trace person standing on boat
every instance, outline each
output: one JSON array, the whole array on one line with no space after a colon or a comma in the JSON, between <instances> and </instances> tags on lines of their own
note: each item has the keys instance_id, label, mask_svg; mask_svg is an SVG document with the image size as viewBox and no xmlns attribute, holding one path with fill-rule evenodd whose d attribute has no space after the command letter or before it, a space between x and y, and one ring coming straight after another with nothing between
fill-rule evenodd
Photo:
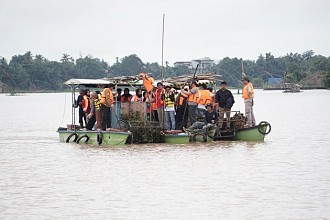
<instances>
[{"instance_id":1,"label":"person standing on boat","mask_svg":"<svg viewBox=\"0 0 330 220\"><path fill-rule=\"evenodd\" d=\"M195 81L193 81L191 85L191 89L188 92L183 90L182 92L186 95L188 95L188 100L187 104L188 110L189 120L191 125L195 123L197 119L197 106L199 98L199 90Z\"/></svg>"},{"instance_id":2,"label":"person standing on boat","mask_svg":"<svg viewBox=\"0 0 330 220\"><path fill-rule=\"evenodd\" d=\"M207 104L212 102L212 96L213 96L207 88L206 84L202 84L201 86L200 95L197 108L198 110L199 115L202 117L204 117L204 114L206 110L206 108L205 108Z\"/></svg>"},{"instance_id":3,"label":"person standing on boat","mask_svg":"<svg viewBox=\"0 0 330 220\"><path fill-rule=\"evenodd\" d=\"M175 96L174 92L169 85L165 87L164 98L164 106L165 116L166 126L166 130L175 130L175 111L174 106Z\"/></svg>"},{"instance_id":4,"label":"person standing on boat","mask_svg":"<svg viewBox=\"0 0 330 220\"><path fill-rule=\"evenodd\" d=\"M235 102L234 99L233 95L230 90L227 89L227 82L223 81L222 83L221 81L221 87L217 92L215 96L215 102L219 104L220 122L220 126L219 124L220 129L222 128L224 119L224 115L226 112L226 126L228 130L230 127L230 116L231 108Z\"/></svg>"},{"instance_id":5,"label":"person standing on boat","mask_svg":"<svg viewBox=\"0 0 330 220\"><path fill-rule=\"evenodd\" d=\"M138 88L138 90L137 88L135 92L137 93L132 97L131 101L134 102L142 102L143 101L142 90Z\"/></svg>"},{"instance_id":6,"label":"person standing on boat","mask_svg":"<svg viewBox=\"0 0 330 220\"><path fill-rule=\"evenodd\" d=\"M187 127L188 115L187 103L187 99L188 95L184 94L182 91L183 90L187 91L189 90L189 86L184 86L184 87L178 95L177 96L175 101L176 113L175 118L176 116L176 130L181 130L184 128L182 127Z\"/></svg>"},{"instance_id":7,"label":"person standing on boat","mask_svg":"<svg viewBox=\"0 0 330 220\"><path fill-rule=\"evenodd\" d=\"M84 89L80 89L79 94L77 98L75 107L79 107L78 111L79 113L79 120L80 128L84 128L84 121L86 126L87 123L86 120L86 116L83 110L83 98L85 94L85 90Z\"/></svg>"},{"instance_id":8,"label":"person standing on boat","mask_svg":"<svg viewBox=\"0 0 330 220\"><path fill-rule=\"evenodd\" d=\"M158 119L160 123L160 127L164 128L163 127L164 119L164 91L163 84L160 82L157 83L157 88L155 92L155 98L154 102L156 103L157 107L157 111Z\"/></svg>"},{"instance_id":9,"label":"person standing on boat","mask_svg":"<svg viewBox=\"0 0 330 220\"><path fill-rule=\"evenodd\" d=\"M119 102L121 101L122 93L122 89L120 88L117 89L116 101Z\"/></svg>"},{"instance_id":10,"label":"person standing on boat","mask_svg":"<svg viewBox=\"0 0 330 220\"><path fill-rule=\"evenodd\" d=\"M121 96L121 100L119 101L124 102L130 102L132 98L132 94L131 96L129 89L127 88L124 89L124 94Z\"/></svg>"},{"instance_id":11,"label":"person standing on boat","mask_svg":"<svg viewBox=\"0 0 330 220\"><path fill-rule=\"evenodd\" d=\"M253 102L254 94L254 90L253 85L246 76L241 80L243 81L242 98L244 99L245 107L245 115L247 118L247 122L245 126L246 127L250 127L255 126L255 119L253 111L254 100Z\"/></svg>"},{"instance_id":12,"label":"person standing on boat","mask_svg":"<svg viewBox=\"0 0 330 220\"><path fill-rule=\"evenodd\" d=\"M102 121L101 106L100 102L101 98L101 94L99 94L96 92L92 92L90 96L91 104L91 110L88 116L89 120L86 126L86 129L92 131L96 121L97 130L101 130L102 128Z\"/></svg>"},{"instance_id":13,"label":"person standing on boat","mask_svg":"<svg viewBox=\"0 0 330 220\"><path fill-rule=\"evenodd\" d=\"M111 90L109 85L105 85L103 90L102 93L100 102L101 106L102 122L102 130L106 130L106 129L111 127L111 120L110 113L110 109L113 103L114 99L113 94Z\"/></svg>"},{"instance_id":14,"label":"person standing on boat","mask_svg":"<svg viewBox=\"0 0 330 220\"><path fill-rule=\"evenodd\" d=\"M89 118L87 117L89 114L91 109L90 100L90 91L89 89L85 89L85 91L83 97L82 103L83 111L85 115L86 122L86 126L87 126Z\"/></svg>"}]
</instances>

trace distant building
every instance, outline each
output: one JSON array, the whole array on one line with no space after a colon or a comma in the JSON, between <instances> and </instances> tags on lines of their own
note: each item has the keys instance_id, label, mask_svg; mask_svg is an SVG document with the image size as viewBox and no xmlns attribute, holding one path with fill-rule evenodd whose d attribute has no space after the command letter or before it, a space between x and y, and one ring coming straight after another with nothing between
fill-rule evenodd
<instances>
[{"instance_id":1,"label":"distant building","mask_svg":"<svg viewBox=\"0 0 330 220\"><path fill-rule=\"evenodd\" d=\"M206 57L204 58L198 59L190 61L182 61L176 62L174 63L174 67L181 66L186 66L191 69L195 69L199 63L199 65L197 71L197 73L205 73L209 71L210 67L212 67L214 64L214 60L212 60L208 57Z\"/></svg>"}]
</instances>

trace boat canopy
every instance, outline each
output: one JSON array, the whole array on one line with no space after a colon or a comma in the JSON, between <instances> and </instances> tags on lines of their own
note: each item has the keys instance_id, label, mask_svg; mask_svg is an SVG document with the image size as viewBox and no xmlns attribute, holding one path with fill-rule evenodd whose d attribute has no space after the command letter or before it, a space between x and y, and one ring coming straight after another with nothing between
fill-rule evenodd
<instances>
[{"instance_id":1,"label":"boat canopy","mask_svg":"<svg viewBox=\"0 0 330 220\"><path fill-rule=\"evenodd\" d=\"M104 79L71 79L67 81L66 80L65 84L70 86L75 85L80 85L88 87L96 87L100 85L106 85L112 83L108 80Z\"/></svg>"}]
</instances>

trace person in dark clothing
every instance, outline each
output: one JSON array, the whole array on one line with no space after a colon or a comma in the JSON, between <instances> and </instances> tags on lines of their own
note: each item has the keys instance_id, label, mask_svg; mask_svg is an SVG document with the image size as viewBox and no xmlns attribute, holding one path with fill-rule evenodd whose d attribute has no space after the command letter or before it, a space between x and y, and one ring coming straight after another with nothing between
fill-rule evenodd
<instances>
[{"instance_id":1,"label":"person in dark clothing","mask_svg":"<svg viewBox=\"0 0 330 220\"><path fill-rule=\"evenodd\" d=\"M227 84L224 80L222 83L221 81L221 87L217 92L215 96L215 102L219 104L220 122L219 127L222 128L224 119L224 115L226 112L226 126L228 130L230 127L230 116L231 108L235 102L234 99L234 98L230 90L227 89Z\"/></svg>"},{"instance_id":2,"label":"person in dark clothing","mask_svg":"<svg viewBox=\"0 0 330 220\"><path fill-rule=\"evenodd\" d=\"M181 92L177 95L174 106L176 110L175 120L176 122L176 130L181 130L184 128L182 127L187 127L188 117L187 99L187 95L186 95ZM189 86L186 86L182 89L186 91L190 90L189 89Z\"/></svg>"},{"instance_id":3,"label":"person in dark clothing","mask_svg":"<svg viewBox=\"0 0 330 220\"><path fill-rule=\"evenodd\" d=\"M76 106L74 107L79 107L79 120L80 128L84 128L84 121L86 126L87 123L86 120L86 116L83 110L83 97L85 94L85 90L83 89L82 88L79 92L79 97L78 95L76 102Z\"/></svg>"},{"instance_id":4,"label":"person in dark clothing","mask_svg":"<svg viewBox=\"0 0 330 220\"><path fill-rule=\"evenodd\" d=\"M186 132L190 132L194 133L200 131L201 129L204 133L206 130L206 129L217 124L219 118L217 112L213 109L213 105L210 103L206 105L207 112L206 110L204 120L205 121L201 122L197 121L192 125L188 128L184 128L182 129Z\"/></svg>"}]
</instances>

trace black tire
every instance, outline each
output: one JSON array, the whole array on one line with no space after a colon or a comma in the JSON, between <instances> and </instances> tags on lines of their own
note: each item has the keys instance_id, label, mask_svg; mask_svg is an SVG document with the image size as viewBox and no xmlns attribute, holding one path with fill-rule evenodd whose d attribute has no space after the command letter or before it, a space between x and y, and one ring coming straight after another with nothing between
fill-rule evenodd
<instances>
[{"instance_id":1,"label":"black tire","mask_svg":"<svg viewBox=\"0 0 330 220\"><path fill-rule=\"evenodd\" d=\"M217 133L216 128L213 128L211 129L208 129L207 132L207 136L212 139L216 136ZM214 134L215 135L211 135L210 132L211 131L213 131L213 129L214 129Z\"/></svg>"},{"instance_id":2,"label":"black tire","mask_svg":"<svg viewBox=\"0 0 330 220\"><path fill-rule=\"evenodd\" d=\"M69 135L66 140L66 143L69 143L72 137L74 136L73 142L76 142L78 137L78 134L77 133L73 133Z\"/></svg>"},{"instance_id":3,"label":"black tire","mask_svg":"<svg viewBox=\"0 0 330 220\"><path fill-rule=\"evenodd\" d=\"M207 136L205 134L197 133L198 134L194 134L192 137L193 141L196 142L197 140L196 136L197 137L198 136L202 136L203 137L203 141L201 142L207 142Z\"/></svg>"},{"instance_id":4,"label":"black tire","mask_svg":"<svg viewBox=\"0 0 330 220\"><path fill-rule=\"evenodd\" d=\"M76 142L79 144L80 140L83 140L81 139L85 138L87 139L83 142L87 143L89 140L89 136L88 136L85 134L83 135L82 136L78 138Z\"/></svg>"},{"instance_id":5,"label":"black tire","mask_svg":"<svg viewBox=\"0 0 330 220\"><path fill-rule=\"evenodd\" d=\"M97 141L99 145L101 145L103 140L103 137L101 132L98 132L97 137Z\"/></svg>"},{"instance_id":6,"label":"black tire","mask_svg":"<svg viewBox=\"0 0 330 220\"><path fill-rule=\"evenodd\" d=\"M271 126L268 122L264 121L261 121L258 126L258 130L261 134L266 135L270 133L271 131ZM270 129L267 130L266 128L266 132L264 132L260 129L264 126L266 126Z\"/></svg>"}]
</instances>

